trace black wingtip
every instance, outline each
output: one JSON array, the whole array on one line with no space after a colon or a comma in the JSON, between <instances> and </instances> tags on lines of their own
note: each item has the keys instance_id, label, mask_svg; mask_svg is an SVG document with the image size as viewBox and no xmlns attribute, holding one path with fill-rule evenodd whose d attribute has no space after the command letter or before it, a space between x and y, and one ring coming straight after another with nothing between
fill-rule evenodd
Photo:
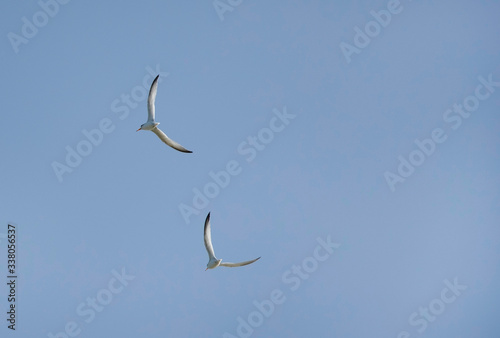
<instances>
[{"instance_id":1,"label":"black wingtip","mask_svg":"<svg viewBox=\"0 0 500 338\"><path fill-rule=\"evenodd\" d=\"M155 78L152 83L150 91L152 89L154 85L158 80L159 76L159 73Z\"/></svg>"},{"instance_id":2,"label":"black wingtip","mask_svg":"<svg viewBox=\"0 0 500 338\"><path fill-rule=\"evenodd\" d=\"M210 220L210 212L209 212L206 218L204 226L205 231L205 233Z\"/></svg>"},{"instance_id":3,"label":"black wingtip","mask_svg":"<svg viewBox=\"0 0 500 338\"><path fill-rule=\"evenodd\" d=\"M188 153L192 153L192 151L185 149L179 149L175 148L173 149L180 151L178 152Z\"/></svg>"}]
</instances>

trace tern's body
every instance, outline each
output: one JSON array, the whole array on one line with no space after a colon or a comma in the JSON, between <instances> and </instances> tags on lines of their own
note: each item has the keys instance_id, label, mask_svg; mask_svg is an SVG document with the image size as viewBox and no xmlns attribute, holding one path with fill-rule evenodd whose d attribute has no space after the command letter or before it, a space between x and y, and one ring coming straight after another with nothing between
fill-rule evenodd
<instances>
[{"instance_id":1,"label":"tern's body","mask_svg":"<svg viewBox=\"0 0 500 338\"><path fill-rule=\"evenodd\" d=\"M147 122L141 125L141 127L136 131L143 130L148 130L153 132L165 143L171 147L179 151L187 153L192 153L192 151L186 149L178 143L171 139L157 127L160 123L155 121L155 100L157 92L159 74L154 80L151 86L148 98L148 118Z\"/></svg>"},{"instance_id":2,"label":"tern's body","mask_svg":"<svg viewBox=\"0 0 500 338\"><path fill-rule=\"evenodd\" d=\"M244 266L252 263L261 258L259 257L252 260L238 263L222 262L222 259L217 259L214 253L211 238L210 214L209 212L206 219L204 229L204 239L205 247L207 251L209 257L209 261L207 264L207 269L213 269L219 266L231 267L235 267Z\"/></svg>"}]
</instances>

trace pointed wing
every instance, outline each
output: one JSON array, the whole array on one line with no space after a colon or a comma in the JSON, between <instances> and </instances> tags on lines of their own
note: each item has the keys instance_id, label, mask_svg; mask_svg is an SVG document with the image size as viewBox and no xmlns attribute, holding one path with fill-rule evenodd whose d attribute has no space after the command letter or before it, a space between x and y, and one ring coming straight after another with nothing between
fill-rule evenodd
<instances>
[{"instance_id":1,"label":"pointed wing","mask_svg":"<svg viewBox=\"0 0 500 338\"><path fill-rule=\"evenodd\" d=\"M204 227L204 242L209 258L209 260L216 259L213 248L212 244L211 235L210 216L210 212L209 212L206 218L206 219Z\"/></svg>"},{"instance_id":2,"label":"pointed wing","mask_svg":"<svg viewBox=\"0 0 500 338\"><path fill-rule=\"evenodd\" d=\"M220 266L231 267L238 267L248 265L256 261L262 257L258 257L258 258L248 261L241 262L239 263L221 262L220 265Z\"/></svg>"},{"instance_id":3,"label":"pointed wing","mask_svg":"<svg viewBox=\"0 0 500 338\"><path fill-rule=\"evenodd\" d=\"M171 147L179 151L186 153L192 153L192 151L186 149L178 143L174 141L171 139L157 127L156 127L151 130L151 131L155 133L162 141Z\"/></svg>"},{"instance_id":4,"label":"pointed wing","mask_svg":"<svg viewBox=\"0 0 500 338\"><path fill-rule=\"evenodd\" d=\"M159 75L157 75L152 84L149 92L148 101L148 122L150 121L154 121L155 117L155 100L157 92L158 82Z\"/></svg>"}]
</instances>

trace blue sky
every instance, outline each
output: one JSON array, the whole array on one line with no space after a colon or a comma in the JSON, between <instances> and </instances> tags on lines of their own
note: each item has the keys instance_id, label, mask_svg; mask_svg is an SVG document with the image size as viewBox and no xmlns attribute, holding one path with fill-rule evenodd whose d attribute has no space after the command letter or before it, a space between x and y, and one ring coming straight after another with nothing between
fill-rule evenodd
<instances>
[{"instance_id":1,"label":"blue sky","mask_svg":"<svg viewBox=\"0 0 500 338\"><path fill-rule=\"evenodd\" d=\"M125 1L118 5L99 2L43 0L0 4L2 99L0 150L0 266L6 282L7 223L17 225L17 288L15 333L7 327L7 282L0 284L1 336L34 337L412 337L494 337L500 330L498 321L500 244L500 144L498 111L500 107L500 3L492 1L353 1L199 1L195 2ZM152 132L135 132L147 118L145 94L156 74L160 75L155 113L163 131L194 154L183 154L164 145ZM226 262L263 258L248 267L205 270L208 257L203 244L203 223L210 210L215 254Z\"/></svg>"}]
</instances>

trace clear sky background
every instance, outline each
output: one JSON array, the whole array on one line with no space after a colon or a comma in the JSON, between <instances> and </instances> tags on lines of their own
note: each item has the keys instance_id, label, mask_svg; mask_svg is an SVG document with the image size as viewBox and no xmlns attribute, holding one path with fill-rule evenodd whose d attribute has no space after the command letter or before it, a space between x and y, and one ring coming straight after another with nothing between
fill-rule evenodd
<instances>
[{"instance_id":1,"label":"clear sky background","mask_svg":"<svg viewBox=\"0 0 500 338\"><path fill-rule=\"evenodd\" d=\"M496 337L500 331L498 317L500 298L500 134L500 3L496 1L402 1L394 8L391 1L231 1L221 0L220 16L211 1L123 1L119 3L74 1L44 10L36 1L3 1L0 6L0 62L2 108L0 142L0 330L2 337L245 337ZM165 133L194 153L182 154L163 144L153 133L135 130L148 119L144 93L157 73L162 72L156 103L157 120ZM16 333L7 328L7 225L17 224L17 272ZM248 267L205 270L208 257L203 244L203 224L209 210L212 217L212 237L216 255L227 262L263 258ZM237 164L237 173L219 187L210 172L222 174L228 163ZM91 146L84 133L102 125L107 132ZM68 149L78 149L86 154L73 168L66 161ZM395 11L383 24L369 23L388 6ZM355 38L356 30L372 29L371 36ZM55 161L71 171L56 175ZM455 104L468 105L472 112L457 112ZM416 138L427 146L427 155L418 149ZM284 125L276 113L292 115ZM350 54L341 51L347 44L358 50ZM319 242L337 243L328 252ZM406 160L419 164L410 173ZM247 137L257 137L258 145L251 145ZM197 190L206 197L194 202ZM121 282L115 275L133 276ZM429 141L434 133L440 142Z\"/></svg>"}]
</instances>

